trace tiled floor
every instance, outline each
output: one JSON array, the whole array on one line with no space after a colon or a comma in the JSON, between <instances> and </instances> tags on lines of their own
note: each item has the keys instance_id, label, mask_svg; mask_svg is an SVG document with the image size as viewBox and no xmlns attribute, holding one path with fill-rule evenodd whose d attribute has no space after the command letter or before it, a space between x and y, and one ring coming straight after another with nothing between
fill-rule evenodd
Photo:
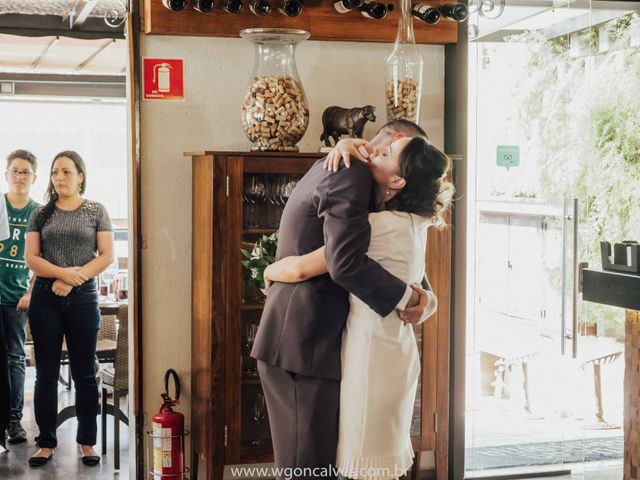
<instances>
[{"instance_id":1,"label":"tiled floor","mask_svg":"<svg viewBox=\"0 0 640 480\"><path fill-rule=\"evenodd\" d=\"M507 445L467 449L466 457L476 469L480 470L488 468L501 468L528 465L532 466L565 463L580 462L584 460L591 462L597 461L614 460L623 458L623 440L621 436L613 437L593 438L560 442L535 442L517 445Z\"/></svg>"},{"instance_id":2,"label":"tiled floor","mask_svg":"<svg viewBox=\"0 0 640 480\"><path fill-rule=\"evenodd\" d=\"M608 461L604 462L582 464L565 464L562 468L572 471L572 475L541 476L531 477L527 480L622 480L623 476L623 469L621 461ZM493 470L486 470L474 476L469 471L465 479L497 478L503 476L513 475L524 472L524 470L504 469L497 469Z\"/></svg>"},{"instance_id":3,"label":"tiled floor","mask_svg":"<svg viewBox=\"0 0 640 480\"><path fill-rule=\"evenodd\" d=\"M48 480L95 479L99 480L114 479L128 479L128 431L125 425L121 423L121 467L119 473L113 470L113 450L112 439L109 439L107 456L103 456L100 466L92 468L82 465L75 441L76 421L72 419L64 423L58 430L59 444L55 457L44 467L37 469L30 468L27 464L28 457L36 450L32 440L37 433L37 427L34 420L32 405L32 396L35 371L28 368L25 407L25 416L23 424L29 435L29 442L11 447L11 453L0 455L0 479L23 480ZM560 480L622 480L622 466L606 462L594 470L592 465L583 471L581 467L573 468L574 474L554 477L535 477L539 480L555 479ZM59 394L60 408L73 402L73 395L60 386ZM482 475L504 473L504 469L491 472L485 471ZM113 419L108 417L108 430L111 431Z\"/></svg>"},{"instance_id":4,"label":"tiled floor","mask_svg":"<svg viewBox=\"0 0 640 480\"><path fill-rule=\"evenodd\" d=\"M582 406L577 404L590 393L577 390L567 397L577 399L574 405L567 405L561 410L537 408L532 415L506 401L498 402L492 397L482 397L482 403L477 401L477 409L466 411L466 450L467 468L479 472L486 469L502 469L512 467L539 466L586 462L590 463L616 460L621 461L623 454L622 406L613 408L609 402L605 411L606 425L597 424L594 414L594 406L587 402Z\"/></svg>"},{"instance_id":5,"label":"tiled floor","mask_svg":"<svg viewBox=\"0 0 640 480\"><path fill-rule=\"evenodd\" d=\"M537 477L531 480L554 480L552 479L561 480L622 480L623 477L622 466L617 467L598 469L580 474L578 474L554 477Z\"/></svg>"},{"instance_id":6,"label":"tiled floor","mask_svg":"<svg viewBox=\"0 0 640 480\"><path fill-rule=\"evenodd\" d=\"M96 467L88 467L81 464L79 450L75 441L77 423L75 419L68 420L58 428L58 440L59 444L54 457L47 465L37 468L30 468L27 463L28 459L36 450L33 440L38 431L34 420L33 409L33 389L35 373L33 368L28 368L23 425L28 434L29 441L15 446L10 445L10 452L0 455L0 479L23 480L76 480L93 479L102 480L115 478L124 480L129 478L128 471L128 430L125 424L121 423L121 463L119 472L114 472L113 463L113 449L112 438L108 439L107 455L102 456L101 464ZM60 408L73 403L73 394L60 387L59 392L59 400ZM113 419L110 415L107 420L108 431L112 434ZM98 417L98 444L95 449L100 453L100 421Z\"/></svg>"}]
</instances>

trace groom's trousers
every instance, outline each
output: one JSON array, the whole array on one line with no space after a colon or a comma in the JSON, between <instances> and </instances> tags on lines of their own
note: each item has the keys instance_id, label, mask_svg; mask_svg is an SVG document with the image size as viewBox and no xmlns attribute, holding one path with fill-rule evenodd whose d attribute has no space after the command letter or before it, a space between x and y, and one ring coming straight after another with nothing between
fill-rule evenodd
<instances>
[{"instance_id":1,"label":"groom's trousers","mask_svg":"<svg viewBox=\"0 0 640 480\"><path fill-rule=\"evenodd\" d=\"M267 406L273 446L276 468L288 469L280 477L290 475L296 478L335 478L335 464L338 435L338 417L340 390L340 381L311 377L287 371L258 360L258 368Z\"/></svg>"}]
</instances>

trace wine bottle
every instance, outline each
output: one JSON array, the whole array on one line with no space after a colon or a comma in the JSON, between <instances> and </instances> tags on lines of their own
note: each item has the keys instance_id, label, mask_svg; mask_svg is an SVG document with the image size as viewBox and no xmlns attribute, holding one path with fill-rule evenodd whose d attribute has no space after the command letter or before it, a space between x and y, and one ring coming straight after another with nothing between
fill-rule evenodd
<instances>
[{"instance_id":1,"label":"wine bottle","mask_svg":"<svg viewBox=\"0 0 640 480\"><path fill-rule=\"evenodd\" d=\"M468 8L465 4L461 3L445 3L439 7L440 12L443 17L447 20L459 22L465 21L469 15Z\"/></svg>"},{"instance_id":2,"label":"wine bottle","mask_svg":"<svg viewBox=\"0 0 640 480\"><path fill-rule=\"evenodd\" d=\"M267 0L254 0L250 6L251 11L257 16L265 16L269 14L271 10L271 6Z\"/></svg>"},{"instance_id":3,"label":"wine bottle","mask_svg":"<svg viewBox=\"0 0 640 480\"><path fill-rule=\"evenodd\" d=\"M374 0L369 1L365 1L360 8L362 15L368 18L379 20L384 18L387 14L387 8L385 4L381 2Z\"/></svg>"},{"instance_id":4,"label":"wine bottle","mask_svg":"<svg viewBox=\"0 0 640 480\"><path fill-rule=\"evenodd\" d=\"M280 0L279 3L278 10L283 14L289 17L296 17L301 13L302 9L302 0Z\"/></svg>"},{"instance_id":5,"label":"wine bottle","mask_svg":"<svg viewBox=\"0 0 640 480\"><path fill-rule=\"evenodd\" d=\"M422 3L417 3L412 6L412 14L417 18L423 21L428 24L433 25L439 22L441 15L440 11L436 8L427 3L421 2Z\"/></svg>"},{"instance_id":6,"label":"wine bottle","mask_svg":"<svg viewBox=\"0 0 640 480\"><path fill-rule=\"evenodd\" d=\"M223 9L227 12L229 13L238 14L242 12L243 6L242 0L225 0Z\"/></svg>"},{"instance_id":7,"label":"wine bottle","mask_svg":"<svg viewBox=\"0 0 640 480\"><path fill-rule=\"evenodd\" d=\"M363 3L363 0L338 0L334 2L334 7L337 12L342 13L347 13L352 10L361 7Z\"/></svg>"},{"instance_id":8,"label":"wine bottle","mask_svg":"<svg viewBox=\"0 0 640 480\"><path fill-rule=\"evenodd\" d=\"M162 4L168 9L169 9L173 11L180 11L184 9L186 5L187 1L188 0L162 0Z\"/></svg>"},{"instance_id":9,"label":"wine bottle","mask_svg":"<svg viewBox=\"0 0 640 480\"><path fill-rule=\"evenodd\" d=\"M192 0L192 4L194 9L201 12L207 12L211 11L214 7L214 0Z\"/></svg>"}]
</instances>

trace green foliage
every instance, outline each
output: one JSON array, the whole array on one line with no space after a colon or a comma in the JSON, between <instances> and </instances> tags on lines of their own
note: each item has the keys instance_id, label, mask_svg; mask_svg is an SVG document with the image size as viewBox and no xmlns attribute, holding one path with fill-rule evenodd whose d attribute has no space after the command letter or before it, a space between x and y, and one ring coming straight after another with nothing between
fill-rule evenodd
<instances>
[{"instance_id":1,"label":"green foliage","mask_svg":"<svg viewBox=\"0 0 640 480\"><path fill-rule=\"evenodd\" d=\"M277 232L269 236L264 235L255 243L251 251L242 248L242 253L245 260L242 261L242 266L250 272L249 285L256 288L265 289L264 274L265 269L270 265L275 262L276 253L278 241L278 234Z\"/></svg>"},{"instance_id":2,"label":"green foliage","mask_svg":"<svg viewBox=\"0 0 640 480\"><path fill-rule=\"evenodd\" d=\"M637 15L628 15L605 25L609 41L608 51L598 54L598 30L594 28L583 31L575 39L580 42L579 55L572 53L566 40L549 41L536 32L511 37L509 41L525 45L529 55L528 64L515 78L514 103L520 108L508 127L516 130L524 141L523 148L539 166L539 197L550 203L560 204L565 196L581 198L582 228L580 232L581 251L580 258L596 268L601 266L599 240L619 241L629 239L640 239L640 94L640 47L630 47L631 32L640 28ZM624 321L620 310L602 306L590 306L583 314L587 323L598 323L619 332Z\"/></svg>"}]
</instances>

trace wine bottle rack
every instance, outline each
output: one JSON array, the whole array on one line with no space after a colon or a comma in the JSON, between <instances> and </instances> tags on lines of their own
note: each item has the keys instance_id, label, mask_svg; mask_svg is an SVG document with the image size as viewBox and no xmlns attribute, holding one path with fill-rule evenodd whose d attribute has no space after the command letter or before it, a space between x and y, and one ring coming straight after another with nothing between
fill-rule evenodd
<instances>
[{"instance_id":1,"label":"wine bottle rack","mask_svg":"<svg viewBox=\"0 0 640 480\"><path fill-rule=\"evenodd\" d=\"M291 28L307 30L311 33L311 40L349 41L364 42L394 42L396 35L399 12L398 3L394 0L386 2L394 7L383 20L374 20L366 18L357 10L341 14L334 9L332 0L305 0L303 10L299 16L290 18L273 9L269 15L258 17L252 13L246 0L241 14L231 14L222 10L221 1L217 0L213 10L206 13L196 11L189 5L183 10L178 12L169 10L164 7L161 0L144 0L144 30L146 34L221 37L238 37L241 29L248 28ZM456 42L458 23L442 19L437 25L429 25L415 18L414 29L416 42L422 44L450 44ZM433 0L432 4L436 6L446 2Z\"/></svg>"}]
</instances>

